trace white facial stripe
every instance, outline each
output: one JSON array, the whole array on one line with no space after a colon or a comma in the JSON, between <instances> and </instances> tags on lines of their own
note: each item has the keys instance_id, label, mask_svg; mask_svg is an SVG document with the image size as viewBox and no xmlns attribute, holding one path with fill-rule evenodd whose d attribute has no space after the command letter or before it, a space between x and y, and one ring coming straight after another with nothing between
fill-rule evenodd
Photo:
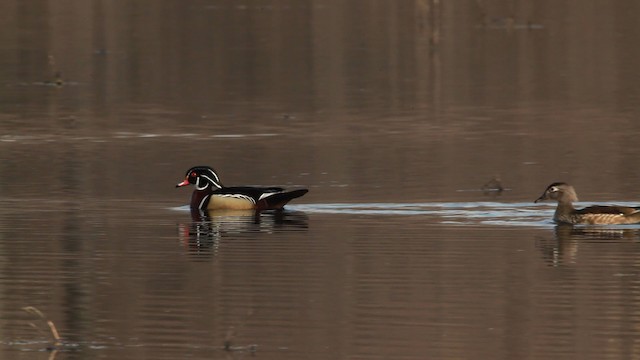
<instances>
[{"instance_id":1,"label":"white facial stripe","mask_svg":"<svg viewBox=\"0 0 640 360\"><path fill-rule=\"evenodd\" d=\"M207 169L207 170L215 180L214 182L216 183L220 183L220 180L216 173L211 169Z\"/></svg>"},{"instance_id":2,"label":"white facial stripe","mask_svg":"<svg viewBox=\"0 0 640 360\"><path fill-rule=\"evenodd\" d=\"M222 188L217 177L215 177L217 181L212 180L211 178L205 175L200 175L204 178L207 179L211 183L218 188Z\"/></svg>"},{"instance_id":3,"label":"white facial stripe","mask_svg":"<svg viewBox=\"0 0 640 360\"><path fill-rule=\"evenodd\" d=\"M205 183L205 185L201 187L200 184L200 177L197 177L196 179L196 183L195 185L197 190L202 190L206 189L209 185L208 183Z\"/></svg>"}]
</instances>

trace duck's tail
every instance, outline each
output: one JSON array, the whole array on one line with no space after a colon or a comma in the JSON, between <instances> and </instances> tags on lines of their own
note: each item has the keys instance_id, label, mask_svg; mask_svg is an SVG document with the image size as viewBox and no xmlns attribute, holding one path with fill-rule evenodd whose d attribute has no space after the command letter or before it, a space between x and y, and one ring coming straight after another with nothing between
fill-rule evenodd
<instances>
[{"instance_id":1,"label":"duck's tail","mask_svg":"<svg viewBox=\"0 0 640 360\"><path fill-rule=\"evenodd\" d=\"M626 216L625 216L627 220L626 224L640 224L640 208L634 208L638 210Z\"/></svg>"},{"instance_id":2,"label":"duck's tail","mask_svg":"<svg viewBox=\"0 0 640 360\"><path fill-rule=\"evenodd\" d=\"M276 193L260 200L256 206L259 210L264 210L281 209L290 201L294 199L303 196L310 190L306 189L298 189L296 190L288 191L284 192Z\"/></svg>"}]
</instances>

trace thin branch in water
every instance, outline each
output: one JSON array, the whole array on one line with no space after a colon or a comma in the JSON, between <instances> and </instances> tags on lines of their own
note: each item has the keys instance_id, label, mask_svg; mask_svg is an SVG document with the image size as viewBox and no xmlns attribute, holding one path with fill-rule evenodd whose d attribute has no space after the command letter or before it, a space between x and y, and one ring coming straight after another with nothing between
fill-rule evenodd
<instances>
[{"instance_id":1,"label":"thin branch in water","mask_svg":"<svg viewBox=\"0 0 640 360\"><path fill-rule=\"evenodd\" d=\"M53 346L49 347L53 350L57 350L56 349L63 344L62 343L61 338L57 329L55 325L51 320L47 319L45 315L38 309L32 306L28 306L21 308L26 312L39 317L43 321L47 324L51 335L53 339ZM38 331L42 332L40 327L33 323L28 324L37 329Z\"/></svg>"}]
</instances>

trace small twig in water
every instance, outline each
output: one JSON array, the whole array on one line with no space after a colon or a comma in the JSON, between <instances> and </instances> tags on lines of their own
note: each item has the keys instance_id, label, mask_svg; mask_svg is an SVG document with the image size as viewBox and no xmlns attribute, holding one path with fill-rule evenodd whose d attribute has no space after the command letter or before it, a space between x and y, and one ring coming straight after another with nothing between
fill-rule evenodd
<instances>
[{"instance_id":1,"label":"small twig in water","mask_svg":"<svg viewBox=\"0 0 640 360\"><path fill-rule=\"evenodd\" d=\"M49 350L55 350L62 345L62 342L56 327L54 323L50 320L46 318L46 317L40 310L35 307L31 306L26 306L21 309L31 314L36 315L47 324L48 328L49 326L50 333L53 339L53 346L46 348ZM29 324L40 331L39 327L32 323Z\"/></svg>"}]
</instances>

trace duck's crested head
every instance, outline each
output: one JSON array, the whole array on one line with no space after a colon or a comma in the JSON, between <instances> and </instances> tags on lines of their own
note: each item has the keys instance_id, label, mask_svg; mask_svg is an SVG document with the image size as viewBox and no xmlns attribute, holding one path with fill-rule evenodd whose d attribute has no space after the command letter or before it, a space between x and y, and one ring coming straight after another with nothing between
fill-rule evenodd
<instances>
[{"instance_id":1,"label":"duck's crested head","mask_svg":"<svg viewBox=\"0 0 640 360\"><path fill-rule=\"evenodd\" d=\"M185 176L185 180L175 186L180 187L185 186L191 184L195 185L197 190L204 190L210 187L219 189L223 187L219 177L213 168L206 166L195 166L186 171Z\"/></svg>"},{"instance_id":2,"label":"duck's crested head","mask_svg":"<svg viewBox=\"0 0 640 360\"><path fill-rule=\"evenodd\" d=\"M560 202L568 203L577 202L578 198L573 186L563 182L554 182L548 186L544 192L539 198L534 201L534 203L541 201L550 199Z\"/></svg>"}]
</instances>

